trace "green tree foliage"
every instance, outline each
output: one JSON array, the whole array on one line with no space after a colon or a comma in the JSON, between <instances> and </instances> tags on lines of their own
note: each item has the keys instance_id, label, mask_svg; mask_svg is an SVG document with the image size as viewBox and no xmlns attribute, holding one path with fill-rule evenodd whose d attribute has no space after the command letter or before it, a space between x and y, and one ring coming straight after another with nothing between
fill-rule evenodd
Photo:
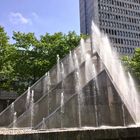
<instances>
[{"instance_id":1,"label":"green tree foliage","mask_svg":"<svg viewBox=\"0 0 140 140\"><path fill-rule=\"evenodd\" d=\"M139 84L140 82L140 48L137 48L135 51L134 56L131 57L127 56L123 57L122 59L124 64L127 68L132 74L138 82Z\"/></svg>"},{"instance_id":2,"label":"green tree foliage","mask_svg":"<svg viewBox=\"0 0 140 140\"><path fill-rule=\"evenodd\" d=\"M14 55L16 51L15 47L14 46L9 44L9 38L5 32L3 27L0 26L0 88L5 89L11 90L9 89L11 89L11 85L14 77L13 78L13 74L14 68L13 70L14 60L13 62L14 58Z\"/></svg>"},{"instance_id":3,"label":"green tree foliage","mask_svg":"<svg viewBox=\"0 0 140 140\"><path fill-rule=\"evenodd\" d=\"M38 42L36 38L33 33L27 33L27 34L19 32L14 32L13 34L13 38L15 41L15 43L13 44L16 49L16 53L14 55L14 59L15 63L13 67L14 71L14 73L15 81L12 83L15 83L14 87L14 91L15 90L18 92L24 91L30 83L31 82L33 81L33 74L34 66L33 68L35 54L34 53L32 50L33 48Z\"/></svg>"},{"instance_id":4,"label":"green tree foliage","mask_svg":"<svg viewBox=\"0 0 140 140\"><path fill-rule=\"evenodd\" d=\"M3 84L0 83L0 88L8 90L13 90L19 93L21 93L25 90L42 76L51 68L56 64L57 59L56 57L58 53L61 59L62 58L67 54L70 53L68 52L77 46L78 46L80 40L80 36L79 36L74 32L69 32L68 34L64 34L60 32L51 35L47 33L45 35L41 35L39 39L36 38L34 33L28 33L14 32L12 37L15 42L14 44L10 44L8 43L9 39L4 31L4 30L1 26L0 30L1 34L0 45L1 43L0 50L0 78L3 79Z\"/></svg>"}]
</instances>

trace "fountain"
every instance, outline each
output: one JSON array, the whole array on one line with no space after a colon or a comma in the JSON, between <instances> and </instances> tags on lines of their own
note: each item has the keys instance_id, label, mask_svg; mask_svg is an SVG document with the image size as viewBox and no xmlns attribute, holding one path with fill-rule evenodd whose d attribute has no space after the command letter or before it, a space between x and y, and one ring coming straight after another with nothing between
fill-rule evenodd
<instances>
[{"instance_id":1,"label":"fountain","mask_svg":"<svg viewBox=\"0 0 140 140\"><path fill-rule=\"evenodd\" d=\"M31 113L30 111L31 116L30 121L30 127L33 128L34 122L34 91L32 89L31 96L30 105L30 109Z\"/></svg>"},{"instance_id":2,"label":"fountain","mask_svg":"<svg viewBox=\"0 0 140 140\"><path fill-rule=\"evenodd\" d=\"M18 100L11 104L10 108L0 114L0 126L4 126L6 121L6 126L17 128L23 128L23 134L27 136L26 139L28 140L29 136L23 127L30 122L29 126L31 135L30 138L41 138L42 140L47 139L67 139L69 136L76 140L107 139L124 139L128 138L131 139L140 138L140 135L137 133L140 129L137 125L140 123L139 114L140 102L138 93L136 90L134 82L130 73L125 73L122 65L116 53L112 51L109 40L105 34L101 33L97 27L93 24L92 26L93 32L92 40L88 39L87 40L81 39L80 44L75 50L69 52L69 54L62 61L57 54L57 62L56 66L48 72L46 74L34 87L29 87L25 95L22 95ZM11 112L12 119L8 121L7 114ZM22 135L13 135L12 138L18 138ZM21 102L22 108L21 112L18 106ZM92 41L93 46L88 42Z\"/></svg>"},{"instance_id":3,"label":"fountain","mask_svg":"<svg viewBox=\"0 0 140 140\"><path fill-rule=\"evenodd\" d=\"M45 75L43 83L43 94L46 94L50 85L48 85L48 82L50 82L49 79L50 81L48 73L49 72L45 73Z\"/></svg>"},{"instance_id":4,"label":"fountain","mask_svg":"<svg viewBox=\"0 0 140 140\"><path fill-rule=\"evenodd\" d=\"M61 79L59 78L61 78L60 69L60 58L58 54L57 57L57 83L59 83Z\"/></svg>"},{"instance_id":5,"label":"fountain","mask_svg":"<svg viewBox=\"0 0 140 140\"><path fill-rule=\"evenodd\" d=\"M60 63L61 65L61 75L62 85L61 89L62 87L62 91L63 91L64 85L64 81L65 75L64 66L62 62Z\"/></svg>"},{"instance_id":6,"label":"fountain","mask_svg":"<svg viewBox=\"0 0 140 140\"><path fill-rule=\"evenodd\" d=\"M131 105L135 102L132 102L131 93L128 92L130 91L128 81L124 71L122 65L117 56L117 54L116 54L111 50L111 46L109 41L106 35L101 34L95 24L94 23L92 27L93 29L93 35L92 40L94 43L94 48L98 53L104 64L108 72L112 78L113 80L112 82L116 85L118 89L118 93L123 101L123 102L132 116L135 123L139 123L138 114L134 111L136 110L136 106L139 106L140 102L140 101L136 101L135 103L139 104L137 105ZM138 97L138 93L137 92L133 90L134 96L134 97ZM100 39L101 40L99 45L99 43L100 42L96 41ZM134 89L137 89L134 86L133 84ZM136 98L134 99L138 100L140 99ZM117 70L116 72L116 68L117 66ZM119 83L121 80L121 84ZM118 59L116 59L117 57Z\"/></svg>"},{"instance_id":7,"label":"fountain","mask_svg":"<svg viewBox=\"0 0 140 140\"><path fill-rule=\"evenodd\" d=\"M45 118L43 118L42 123L42 130L45 130L46 129Z\"/></svg>"},{"instance_id":8,"label":"fountain","mask_svg":"<svg viewBox=\"0 0 140 140\"><path fill-rule=\"evenodd\" d=\"M78 95L77 97L78 105L78 119L79 121L78 126L81 127L81 103L82 99L81 96L81 92L80 88L81 90L80 79L79 70L77 70L76 73L76 80L77 78L76 85L76 91Z\"/></svg>"},{"instance_id":9,"label":"fountain","mask_svg":"<svg viewBox=\"0 0 140 140\"><path fill-rule=\"evenodd\" d=\"M14 112L13 117L13 128L16 128L17 126L16 122L17 120L17 112Z\"/></svg>"},{"instance_id":10,"label":"fountain","mask_svg":"<svg viewBox=\"0 0 140 140\"><path fill-rule=\"evenodd\" d=\"M64 113L64 95L62 91L61 96L61 105L60 103L61 107L61 113Z\"/></svg>"},{"instance_id":11,"label":"fountain","mask_svg":"<svg viewBox=\"0 0 140 140\"><path fill-rule=\"evenodd\" d=\"M82 37L80 42L81 54L81 58L83 62L85 60L85 56L86 52L84 39Z\"/></svg>"},{"instance_id":12,"label":"fountain","mask_svg":"<svg viewBox=\"0 0 140 140\"><path fill-rule=\"evenodd\" d=\"M70 50L69 55L69 73L73 71L74 69L74 65L73 61L72 52Z\"/></svg>"},{"instance_id":13,"label":"fountain","mask_svg":"<svg viewBox=\"0 0 140 140\"><path fill-rule=\"evenodd\" d=\"M11 105L11 116L13 116L14 112L15 114L15 108L14 110L15 106L14 108L14 101ZM13 118L14 117L12 117L12 118Z\"/></svg>"},{"instance_id":14,"label":"fountain","mask_svg":"<svg viewBox=\"0 0 140 140\"><path fill-rule=\"evenodd\" d=\"M28 88L26 100L26 110L27 110L30 104L30 98L31 94L30 96L30 90L31 90L29 86Z\"/></svg>"},{"instance_id":15,"label":"fountain","mask_svg":"<svg viewBox=\"0 0 140 140\"><path fill-rule=\"evenodd\" d=\"M126 105L122 104L122 106L123 118L124 126L126 126L125 114L125 110L124 106Z\"/></svg>"},{"instance_id":16,"label":"fountain","mask_svg":"<svg viewBox=\"0 0 140 140\"><path fill-rule=\"evenodd\" d=\"M92 61L92 59L89 54L86 54L85 68L85 83L86 83L91 80L91 77L92 79L95 75L95 67ZM90 66L90 67L89 68L89 66Z\"/></svg>"},{"instance_id":17,"label":"fountain","mask_svg":"<svg viewBox=\"0 0 140 140\"><path fill-rule=\"evenodd\" d=\"M47 72L47 79L48 77L47 82L47 91L49 92L51 84L50 74L51 73Z\"/></svg>"}]
</instances>

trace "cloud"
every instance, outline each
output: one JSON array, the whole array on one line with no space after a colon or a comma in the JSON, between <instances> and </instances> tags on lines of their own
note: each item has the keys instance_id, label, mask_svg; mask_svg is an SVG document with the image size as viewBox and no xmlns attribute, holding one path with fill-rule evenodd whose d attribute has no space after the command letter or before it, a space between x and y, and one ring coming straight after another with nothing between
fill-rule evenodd
<instances>
[{"instance_id":1,"label":"cloud","mask_svg":"<svg viewBox=\"0 0 140 140\"><path fill-rule=\"evenodd\" d=\"M10 22L15 25L24 24L32 24L32 23L31 19L24 17L21 13L17 12L11 12L9 18Z\"/></svg>"}]
</instances>

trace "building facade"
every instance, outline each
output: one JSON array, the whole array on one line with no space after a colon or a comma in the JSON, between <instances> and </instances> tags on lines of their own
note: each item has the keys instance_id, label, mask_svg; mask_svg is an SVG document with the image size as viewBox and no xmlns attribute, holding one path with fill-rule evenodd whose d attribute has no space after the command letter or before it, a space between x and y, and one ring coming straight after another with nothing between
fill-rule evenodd
<instances>
[{"instance_id":1,"label":"building facade","mask_svg":"<svg viewBox=\"0 0 140 140\"><path fill-rule=\"evenodd\" d=\"M135 48L140 47L140 0L91 0L80 0L80 27L81 33L86 34L90 34L91 32L91 24L92 20L98 26L100 30L108 35L112 44L114 49L121 54L133 54Z\"/></svg>"}]
</instances>

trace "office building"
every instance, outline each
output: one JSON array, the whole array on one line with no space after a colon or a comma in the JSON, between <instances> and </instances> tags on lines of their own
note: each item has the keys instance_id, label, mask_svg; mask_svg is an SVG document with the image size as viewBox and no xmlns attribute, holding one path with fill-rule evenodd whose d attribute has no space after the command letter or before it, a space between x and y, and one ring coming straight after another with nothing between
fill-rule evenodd
<instances>
[{"instance_id":1,"label":"office building","mask_svg":"<svg viewBox=\"0 0 140 140\"><path fill-rule=\"evenodd\" d=\"M93 20L95 24L99 27L102 32L106 33L109 37L111 42L114 49L121 54L133 54L135 48L140 47L140 0L90 0L80 0L80 23L81 33L86 34L90 34L91 32L91 24L92 20Z\"/></svg>"}]
</instances>

